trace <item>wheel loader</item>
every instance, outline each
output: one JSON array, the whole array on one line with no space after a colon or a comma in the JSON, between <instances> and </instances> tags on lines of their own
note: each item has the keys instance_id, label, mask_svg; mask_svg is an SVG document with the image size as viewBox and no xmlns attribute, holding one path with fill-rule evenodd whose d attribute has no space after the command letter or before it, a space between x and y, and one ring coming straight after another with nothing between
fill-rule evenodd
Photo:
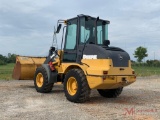
<instances>
[{"instance_id":1,"label":"wheel loader","mask_svg":"<svg viewBox=\"0 0 160 120\"><path fill-rule=\"evenodd\" d=\"M121 48L115 47L110 46L110 42L108 39L108 26L111 21L101 19L98 17L93 17L86 15L77 15L77 17L65 20L58 20L56 29L54 33L55 35L59 33L61 28L63 27L62 34L61 49L58 50L57 48L53 46L50 48L48 58L44 59L42 64L37 66L35 60L33 66L27 66L30 68L34 66L33 72L31 78L34 77L34 83L36 91L42 93L47 93L51 91L54 83L58 83L59 82L63 84L64 88L64 92L67 99L72 102L79 103L86 102L89 98L91 89L97 89L98 93L102 96L108 98L112 98L116 97L120 95L124 87L136 81L136 76L134 71L131 67L131 62L129 54ZM41 57L36 59L42 59Z\"/></svg>"}]
</instances>

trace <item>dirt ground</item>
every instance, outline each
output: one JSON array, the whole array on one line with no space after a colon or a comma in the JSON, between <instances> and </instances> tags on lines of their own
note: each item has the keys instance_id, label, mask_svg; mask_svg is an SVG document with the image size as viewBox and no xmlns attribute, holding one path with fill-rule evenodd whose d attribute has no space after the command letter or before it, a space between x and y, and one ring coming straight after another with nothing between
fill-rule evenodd
<instances>
[{"instance_id":1,"label":"dirt ground","mask_svg":"<svg viewBox=\"0 0 160 120\"><path fill-rule=\"evenodd\" d=\"M104 98L100 96L96 90L92 90L90 98L88 102L80 104L72 103L66 100L64 94L62 85L55 85L51 93L44 94L40 93L37 93L31 80L20 81L16 80L4 81L6 80L0 80L0 120L31 120L133 120L160 120L160 78L156 77L148 77L146 78L138 78L136 82L133 84L124 88L122 94L117 98Z\"/></svg>"}]
</instances>

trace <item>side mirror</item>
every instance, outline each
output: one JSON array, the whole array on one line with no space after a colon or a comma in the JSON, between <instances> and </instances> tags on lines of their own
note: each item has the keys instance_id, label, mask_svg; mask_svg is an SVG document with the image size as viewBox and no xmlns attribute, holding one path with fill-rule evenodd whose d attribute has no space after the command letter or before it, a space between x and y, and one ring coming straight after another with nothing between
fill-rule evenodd
<instances>
[{"instance_id":1,"label":"side mirror","mask_svg":"<svg viewBox=\"0 0 160 120\"><path fill-rule=\"evenodd\" d=\"M57 32L58 34L61 28L62 24L59 24L57 28L56 34Z\"/></svg>"},{"instance_id":2,"label":"side mirror","mask_svg":"<svg viewBox=\"0 0 160 120\"><path fill-rule=\"evenodd\" d=\"M110 45L110 40L105 40L104 39L103 44L106 46Z\"/></svg>"}]
</instances>

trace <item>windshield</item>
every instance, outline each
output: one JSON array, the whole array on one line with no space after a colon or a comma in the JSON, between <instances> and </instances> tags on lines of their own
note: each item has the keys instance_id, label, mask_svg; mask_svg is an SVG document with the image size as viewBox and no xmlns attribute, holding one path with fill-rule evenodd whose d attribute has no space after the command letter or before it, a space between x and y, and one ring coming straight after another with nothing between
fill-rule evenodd
<instances>
[{"instance_id":1,"label":"windshield","mask_svg":"<svg viewBox=\"0 0 160 120\"><path fill-rule=\"evenodd\" d=\"M86 42L91 44L95 44L95 39L96 35L94 34L96 34L95 27L95 23L96 19L95 18L91 18L89 19L85 17L82 17L80 20L80 44L82 44ZM97 22L97 44L102 45L104 40L108 40L108 25L105 21L99 20Z\"/></svg>"}]
</instances>

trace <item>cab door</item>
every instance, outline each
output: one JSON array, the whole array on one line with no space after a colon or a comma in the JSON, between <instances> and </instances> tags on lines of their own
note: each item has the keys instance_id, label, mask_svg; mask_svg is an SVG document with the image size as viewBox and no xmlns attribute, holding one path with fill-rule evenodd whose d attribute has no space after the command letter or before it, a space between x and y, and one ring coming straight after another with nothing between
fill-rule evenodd
<instances>
[{"instance_id":1,"label":"cab door","mask_svg":"<svg viewBox=\"0 0 160 120\"><path fill-rule=\"evenodd\" d=\"M63 62L76 62L77 52L77 47L76 49L77 45L77 18L73 19L72 19L68 21L68 25L67 25L65 38L64 51L63 58Z\"/></svg>"}]
</instances>

